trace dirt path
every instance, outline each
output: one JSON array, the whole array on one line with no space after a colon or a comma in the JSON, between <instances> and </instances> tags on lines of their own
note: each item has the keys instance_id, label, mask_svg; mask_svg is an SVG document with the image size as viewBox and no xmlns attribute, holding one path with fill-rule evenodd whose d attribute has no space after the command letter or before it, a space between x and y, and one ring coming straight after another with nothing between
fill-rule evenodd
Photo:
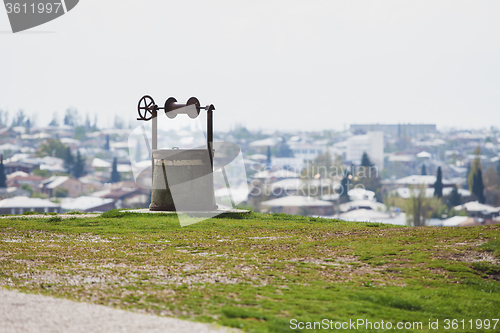
<instances>
[{"instance_id":1,"label":"dirt path","mask_svg":"<svg viewBox=\"0 0 500 333\"><path fill-rule=\"evenodd\" d=\"M50 332L73 333L79 332L84 333L100 332L113 333L141 333L152 332L165 333L169 332L182 333L204 332L208 333L223 332L238 332L240 331L222 327L217 327L207 324L191 322L173 318L160 317L152 315L140 314L93 304L82 303L40 295L26 294L15 291L0 288L0 332L5 333L29 333L33 332L42 333Z\"/></svg>"}]
</instances>

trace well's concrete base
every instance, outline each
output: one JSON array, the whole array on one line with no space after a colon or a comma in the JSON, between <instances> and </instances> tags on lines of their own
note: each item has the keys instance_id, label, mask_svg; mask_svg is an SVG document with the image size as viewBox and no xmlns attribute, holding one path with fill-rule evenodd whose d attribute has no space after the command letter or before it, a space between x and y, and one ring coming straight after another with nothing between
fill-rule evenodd
<instances>
[{"instance_id":1,"label":"well's concrete base","mask_svg":"<svg viewBox=\"0 0 500 333\"><path fill-rule=\"evenodd\" d=\"M213 216L221 214L228 213L245 214L250 212L250 210L234 209L226 209L220 208L216 210L210 211L184 211L180 212L172 211L150 211L149 209L145 208L146 209L124 210L120 212L147 214L185 214L199 216L205 216L203 215Z\"/></svg>"}]
</instances>

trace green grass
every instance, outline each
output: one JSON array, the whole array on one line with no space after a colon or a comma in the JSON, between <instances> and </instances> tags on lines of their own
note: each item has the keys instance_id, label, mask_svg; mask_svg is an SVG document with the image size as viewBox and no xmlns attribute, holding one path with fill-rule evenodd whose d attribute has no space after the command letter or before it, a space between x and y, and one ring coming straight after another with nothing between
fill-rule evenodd
<instances>
[{"instance_id":1,"label":"green grass","mask_svg":"<svg viewBox=\"0 0 500 333\"><path fill-rule=\"evenodd\" d=\"M485 250L486 251L492 252L495 256L496 257L500 259L500 239L493 239L482 245L481 244L481 249Z\"/></svg>"},{"instance_id":2,"label":"green grass","mask_svg":"<svg viewBox=\"0 0 500 333\"><path fill-rule=\"evenodd\" d=\"M222 215L181 229L175 215L167 214L142 215L112 211L97 217L62 219L57 216L43 219L10 218L0 220L0 285L9 288L134 310L241 328L249 332L290 332L290 320L318 322L324 319L340 322L359 319L389 322L423 322L423 330L405 330L444 332L444 319L498 319L500 315L500 225L463 228L411 228L371 223L353 223L279 214ZM429 330L428 321L440 320L439 330Z\"/></svg>"}]
</instances>

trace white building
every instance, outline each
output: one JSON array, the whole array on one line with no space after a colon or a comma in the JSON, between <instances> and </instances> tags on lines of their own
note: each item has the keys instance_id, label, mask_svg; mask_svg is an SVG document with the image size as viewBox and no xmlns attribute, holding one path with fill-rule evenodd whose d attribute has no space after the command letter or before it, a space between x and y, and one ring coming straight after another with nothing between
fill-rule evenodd
<instances>
[{"instance_id":1,"label":"white building","mask_svg":"<svg viewBox=\"0 0 500 333\"><path fill-rule=\"evenodd\" d=\"M116 202L112 199L88 196L82 196L75 198L63 198L61 201L61 208L65 211L70 211L93 212L104 212L112 209L119 208L120 203Z\"/></svg>"},{"instance_id":2,"label":"white building","mask_svg":"<svg viewBox=\"0 0 500 333\"><path fill-rule=\"evenodd\" d=\"M347 139L347 150L346 159L352 162L357 165L361 165L361 159L364 152L368 154L370 160L379 170L383 170L384 160L383 150L384 148L384 137L383 132L369 132L364 135L358 135L352 136Z\"/></svg>"},{"instance_id":3,"label":"white building","mask_svg":"<svg viewBox=\"0 0 500 333\"><path fill-rule=\"evenodd\" d=\"M5 199L0 201L0 214L22 214L29 211L42 212L49 213L47 212L62 213L61 208L59 204L56 204L48 200L37 198L31 198L19 196L20 197L16 197Z\"/></svg>"},{"instance_id":4,"label":"white building","mask_svg":"<svg viewBox=\"0 0 500 333\"><path fill-rule=\"evenodd\" d=\"M291 143L290 148L293 152L295 158L301 161L314 160L318 155L323 154L326 150L326 146L322 145L318 145L305 143Z\"/></svg>"}]
</instances>

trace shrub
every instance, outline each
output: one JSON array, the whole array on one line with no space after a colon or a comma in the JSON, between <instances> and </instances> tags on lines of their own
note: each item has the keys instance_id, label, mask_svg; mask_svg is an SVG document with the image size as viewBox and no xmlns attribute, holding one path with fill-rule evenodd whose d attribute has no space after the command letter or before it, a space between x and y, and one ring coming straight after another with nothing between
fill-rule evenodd
<instances>
[{"instance_id":1,"label":"shrub","mask_svg":"<svg viewBox=\"0 0 500 333\"><path fill-rule=\"evenodd\" d=\"M27 211L22 214L24 215L43 215L44 213L33 211Z\"/></svg>"},{"instance_id":2,"label":"shrub","mask_svg":"<svg viewBox=\"0 0 500 333\"><path fill-rule=\"evenodd\" d=\"M69 193L68 189L59 187L55 189L54 190L54 196L57 198L67 197Z\"/></svg>"},{"instance_id":3,"label":"shrub","mask_svg":"<svg viewBox=\"0 0 500 333\"><path fill-rule=\"evenodd\" d=\"M121 212L117 209L114 209L107 211L101 214L100 217L107 218L118 218L122 217L126 215L126 213L122 212Z\"/></svg>"},{"instance_id":4,"label":"shrub","mask_svg":"<svg viewBox=\"0 0 500 333\"><path fill-rule=\"evenodd\" d=\"M481 262L476 262L472 263L472 268L476 270L484 273L490 275L494 275L500 273L500 265L496 265L489 263L491 262L483 261L479 261Z\"/></svg>"},{"instance_id":5,"label":"shrub","mask_svg":"<svg viewBox=\"0 0 500 333\"><path fill-rule=\"evenodd\" d=\"M494 252L492 253L498 258L500 258L500 239L493 239L484 244L481 245L480 248L486 251Z\"/></svg>"}]
</instances>

